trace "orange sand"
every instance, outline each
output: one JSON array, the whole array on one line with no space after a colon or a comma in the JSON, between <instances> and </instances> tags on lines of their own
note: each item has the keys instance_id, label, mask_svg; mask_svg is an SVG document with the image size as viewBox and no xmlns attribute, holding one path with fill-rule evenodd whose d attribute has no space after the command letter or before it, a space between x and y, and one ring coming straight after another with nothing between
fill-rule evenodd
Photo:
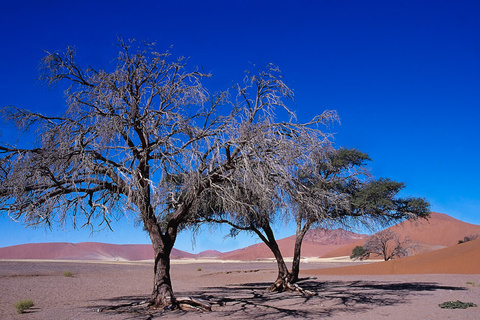
<instances>
[{"instance_id":1,"label":"orange sand","mask_svg":"<svg viewBox=\"0 0 480 320\"><path fill-rule=\"evenodd\" d=\"M480 274L480 239L442 249L413 256L385 262L380 262L369 264L343 267L313 270L304 270L303 273L323 275L374 275L407 274Z\"/></svg>"}]
</instances>

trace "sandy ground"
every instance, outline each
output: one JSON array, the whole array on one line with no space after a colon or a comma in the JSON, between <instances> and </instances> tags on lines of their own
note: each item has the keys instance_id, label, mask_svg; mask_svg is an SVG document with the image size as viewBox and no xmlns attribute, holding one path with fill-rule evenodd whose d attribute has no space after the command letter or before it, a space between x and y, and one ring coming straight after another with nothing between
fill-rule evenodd
<instances>
[{"instance_id":1,"label":"sandy ground","mask_svg":"<svg viewBox=\"0 0 480 320\"><path fill-rule=\"evenodd\" d=\"M198 261L172 264L173 287L178 296L189 296L223 302L225 306L217 306L213 312L206 313L175 311L151 313L146 311L130 312L123 310L96 312L99 308L147 299L152 288L153 264L149 262L137 263L100 263L40 261L0 261L0 319L254 319L394 319L480 319L480 308L451 310L438 308L438 304L449 301L473 302L480 306L480 274L468 275L445 275L439 274L364 276L340 275L326 275L301 282L301 287L318 292L318 296L308 297L291 293L274 294L265 292L265 288L276 278L275 264L270 262L229 263ZM344 265L349 262L335 261L310 261L301 265L305 271L302 276L309 276L308 269L313 269ZM33 299L36 305L25 314L17 314L13 302L22 299ZM64 271L73 271L73 276L69 278L62 275Z\"/></svg>"}]
</instances>

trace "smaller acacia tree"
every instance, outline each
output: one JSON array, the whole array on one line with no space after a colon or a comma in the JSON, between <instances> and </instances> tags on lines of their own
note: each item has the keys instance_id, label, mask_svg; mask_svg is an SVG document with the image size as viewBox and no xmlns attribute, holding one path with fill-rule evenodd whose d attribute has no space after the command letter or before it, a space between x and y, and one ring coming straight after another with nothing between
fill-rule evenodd
<instances>
[{"instance_id":1,"label":"smaller acacia tree","mask_svg":"<svg viewBox=\"0 0 480 320\"><path fill-rule=\"evenodd\" d=\"M359 257L361 260L367 258L372 254L378 255L384 259L384 261L388 261L393 259L397 257L399 258L404 257L409 255L409 250L413 247L408 237L405 237L403 241L401 241L396 233L388 229L373 235L367 239L363 247L364 253Z\"/></svg>"},{"instance_id":2,"label":"smaller acacia tree","mask_svg":"<svg viewBox=\"0 0 480 320\"><path fill-rule=\"evenodd\" d=\"M372 179L365 164L371 160L367 154L356 149L346 148L335 149L329 146L320 150L313 164L301 167L294 182L293 187L287 191L294 210L292 210L297 226L292 268L288 278L289 282L297 282L299 278L302 239L311 227L330 227L334 225L351 228L357 225L363 225L371 229L389 225L402 220L424 218L429 215L429 202L422 198L408 197L398 197L399 192L405 187L404 183L391 180L386 178Z\"/></svg>"}]
</instances>

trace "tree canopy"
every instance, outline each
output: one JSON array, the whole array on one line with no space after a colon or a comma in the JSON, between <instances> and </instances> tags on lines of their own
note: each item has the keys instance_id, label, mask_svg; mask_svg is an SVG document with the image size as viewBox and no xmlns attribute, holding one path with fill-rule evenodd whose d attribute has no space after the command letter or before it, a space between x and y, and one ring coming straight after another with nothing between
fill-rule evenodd
<instances>
[{"instance_id":1,"label":"tree canopy","mask_svg":"<svg viewBox=\"0 0 480 320\"><path fill-rule=\"evenodd\" d=\"M374 179L369 173L366 162L371 160L367 154L356 149L344 148L335 149L332 144L328 142L311 145L304 141L301 145L301 155L292 159L301 160L296 162L282 161L283 169L281 178L270 170L260 170L255 173L256 178L261 177L262 188L251 187L251 183L243 183L242 176L229 180L230 186L222 189L228 196L222 194L212 198L214 204L204 217L206 222L227 223L233 227L231 235L235 236L240 230L255 233L268 247L276 259L278 267L277 281L269 288L273 291L295 290L304 292L299 287L291 285L299 280L299 275L302 241L307 231L314 226L324 227L339 226L350 229L361 224L373 230L409 218L423 218L429 216L429 203L423 198L399 197L398 193L404 188L404 184L384 178ZM272 223L284 219L296 222L296 236L291 273L287 268L273 232ZM225 205L225 199L229 199L236 205L232 206ZM257 163L257 167L269 164Z\"/></svg>"},{"instance_id":2,"label":"tree canopy","mask_svg":"<svg viewBox=\"0 0 480 320\"><path fill-rule=\"evenodd\" d=\"M66 86L66 109L61 115L46 115L12 106L1 108L3 118L17 126L19 130L35 137L35 145L28 147L6 142L0 143L0 210L31 226L48 225L72 221L75 227L111 227L111 221L126 213L133 214L149 234L155 254L153 289L151 303L154 307L175 307L179 304L174 295L170 275L170 254L179 232L184 228L206 222L225 222L234 227L233 233L244 230L256 233L274 253L279 269L278 277L271 289L277 291L288 290L298 278L301 241L310 227L334 224L350 225L359 222L369 225L387 224L399 219L428 216L428 203L422 198L398 198L397 194L405 186L401 182L371 178L364 164L370 160L368 155L355 149L334 149L324 125L338 118L336 112L327 110L305 123L298 122L289 105L294 93L283 81L280 70L273 65L247 72L243 81L221 92L209 93L202 80L212 75L187 67L185 58L173 59L169 52L158 53L153 43L141 43L119 40L119 53L111 70L80 66L77 62L74 49L70 47L63 53L48 53L43 60L41 79L49 85L60 83ZM286 221L295 220L297 228L293 268L289 273L277 244L271 224L280 219ZM279 119L278 112L286 115Z\"/></svg>"},{"instance_id":3,"label":"tree canopy","mask_svg":"<svg viewBox=\"0 0 480 320\"><path fill-rule=\"evenodd\" d=\"M275 206L279 198L273 196L278 188L271 183L288 184L294 165L307 161L308 150L327 141L329 136L319 126L336 118L336 112L326 111L306 123L299 123L287 105L293 94L283 81L280 71L273 65L246 73L244 81L223 92L210 94L201 81L210 75L187 67L185 59L173 59L168 52L158 53L152 43L139 44L120 40L119 50L112 70L83 67L77 63L74 48L69 48L63 53L48 53L43 60L42 80L51 85L59 83L66 85L66 111L59 115L46 115L11 106L2 109L3 118L17 125L21 131L33 133L37 144L29 148L5 142L0 145L0 210L32 226L72 221L77 226L110 225L113 218L124 212L134 213L149 235L155 252L154 281L152 304L157 307L177 306L170 278L170 254L179 230L196 221L200 212L208 212L220 205L228 212L260 213ZM274 115L283 109L288 117L279 121ZM256 196L243 201L245 192ZM262 214L253 219L259 221Z\"/></svg>"},{"instance_id":4,"label":"tree canopy","mask_svg":"<svg viewBox=\"0 0 480 320\"><path fill-rule=\"evenodd\" d=\"M399 258L404 257L409 255L411 250L415 249L415 245L411 243L408 237L405 238L401 241L396 233L389 229L385 229L373 235L366 240L363 247L357 247L355 252L352 251L352 258L363 260L369 258L372 254L379 256L385 260L383 261L388 261L398 257Z\"/></svg>"}]
</instances>

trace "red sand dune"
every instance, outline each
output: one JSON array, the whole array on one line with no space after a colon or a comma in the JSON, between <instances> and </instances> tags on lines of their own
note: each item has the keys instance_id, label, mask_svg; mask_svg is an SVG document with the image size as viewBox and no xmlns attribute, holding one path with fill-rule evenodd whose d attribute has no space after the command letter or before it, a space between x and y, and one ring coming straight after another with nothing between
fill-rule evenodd
<instances>
[{"instance_id":1,"label":"red sand dune","mask_svg":"<svg viewBox=\"0 0 480 320\"><path fill-rule=\"evenodd\" d=\"M0 259L53 259L76 260L146 260L153 259L153 251L151 245L118 245L90 242L76 244L68 243L55 243L29 244L0 248ZM453 218L447 215L433 212L429 220L413 221L406 221L390 228L402 238L408 235L413 242L421 243L424 251L430 251L454 245L466 236L472 234L480 234L480 226L466 223ZM314 229L307 233L302 246L302 257L328 257L349 256L356 245L363 245L365 235L361 235L341 229L332 230ZM211 250L197 254L193 254L175 249L171 253L171 259L194 258L200 258L204 257L237 260L251 260L273 258L273 255L266 245L260 243L246 248L224 253ZM293 257L293 252L295 237L291 236L277 241L284 257Z\"/></svg>"},{"instance_id":2,"label":"red sand dune","mask_svg":"<svg viewBox=\"0 0 480 320\"><path fill-rule=\"evenodd\" d=\"M153 250L151 245L118 245L92 242L76 243L49 243L27 244L8 247L0 248L0 259L49 259L72 260L128 260L132 261L153 259ZM360 235L340 229L327 231L319 229L309 231L305 237L302 247L302 256L317 256L334 249L362 238L367 235ZM197 254L193 254L179 250L173 249L171 256L172 259L192 258L215 258L235 260L252 260L268 258L273 258L273 255L266 245L262 243L241 249L225 253L214 250L208 250ZM296 237L292 236L278 241L280 247L286 258L292 256L295 238Z\"/></svg>"},{"instance_id":3,"label":"red sand dune","mask_svg":"<svg viewBox=\"0 0 480 320\"><path fill-rule=\"evenodd\" d=\"M48 259L71 260L128 260L132 261L139 260L151 260L154 256L152 245L120 245L92 242L76 243L38 243L26 244L0 248L0 259ZM171 256L173 259L190 258L195 255L173 248Z\"/></svg>"},{"instance_id":4,"label":"red sand dune","mask_svg":"<svg viewBox=\"0 0 480 320\"><path fill-rule=\"evenodd\" d=\"M408 220L388 228L393 231L403 240L407 235L411 241L420 244L419 253L431 251L451 246L456 244L466 236L474 234L480 235L480 225L470 224L456 219L445 214L432 212L428 220L423 220L412 221ZM320 257L332 257L347 256L351 255L353 248L358 245L363 246L365 240L363 239L358 241L324 254Z\"/></svg>"},{"instance_id":5,"label":"red sand dune","mask_svg":"<svg viewBox=\"0 0 480 320\"><path fill-rule=\"evenodd\" d=\"M315 229L309 230L305 236L302 246L302 257L317 257L343 246L357 241L368 236L366 235L353 233L340 228L335 230ZM248 247L224 253L219 256L219 258L227 260L251 260L273 258L274 257L270 249L263 243L259 243ZM291 236L277 241L281 251L284 257L292 257L295 240L295 236Z\"/></svg>"},{"instance_id":6,"label":"red sand dune","mask_svg":"<svg viewBox=\"0 0 480 320\"><path fill-rule=\"evenodd\" d=\"M404 274L480 274L480 239L465 243L454 245L443 249L385 262L378 262L370 264L333 268L302 271L307 274L326 275L381 275Z\"/></svg>"},{"instance_id":7,"label":"red sand dune","mask_svg":"<svg viewBox=\"0 0 480 320\"><path fill-rule=\"evenodd\" d=\"M195 255L195 257L200 258L217 258L222 254L220 251L214 250L205 250Z\"/></svg>"}]
</instances>

